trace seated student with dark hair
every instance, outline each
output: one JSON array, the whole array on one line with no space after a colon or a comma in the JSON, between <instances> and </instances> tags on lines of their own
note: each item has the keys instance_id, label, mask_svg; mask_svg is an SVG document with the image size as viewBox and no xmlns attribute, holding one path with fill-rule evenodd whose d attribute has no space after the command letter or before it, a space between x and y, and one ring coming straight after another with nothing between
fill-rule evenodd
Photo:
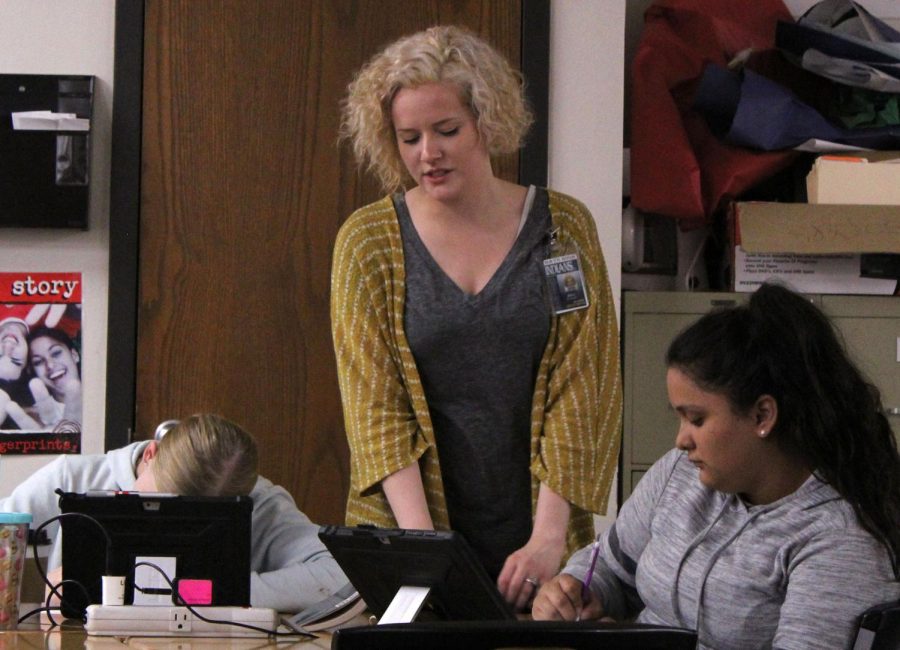
<instances>
[{"instance_id":1,"label":"seated student with dark hair","mask_svg":"<svg viewBox=\"0 0 900 650\"><path fill-rule=\"evenodd\" d=\"M301 512L288 492L257 473L257 447L254 438L238 425L216 415L200 414L181 420L159 441L141 441L102 455L64 455L39 470L16 488L10 496L0 501L0 510L32 513L35 527L59 513L57 488L67 491L112 490L158 492L202 496L228 496L249 495L253 501L251 553L251 605L287 612L299 611L329 596L347 584L347 578L318 538L318 527ZM62 557L58 521L46 528L55 541L48 568L58 568Z\"/></svg>"},{"instance_id":2,"label":"seated student with dark hair","mask_svg":"<svg viewBox=\"0 0 900 650\"><path fill-rule=\"evenodd\" d=\"M900 463L896 442L883 411L879 393L849 360L828 318L805 298L777 285L762 285L744 305L710 312L675 338L666 354L669 401L680 421L675 448L655 463L623 506L614 525L599 540L596 566L592 564L592 546L575 553L561 574L542 587L533 604L534 618L568 620L607 617L696 629L701 648L848 648L859 616L871 606L900 598Z\"/></svg>"}]
</instances>

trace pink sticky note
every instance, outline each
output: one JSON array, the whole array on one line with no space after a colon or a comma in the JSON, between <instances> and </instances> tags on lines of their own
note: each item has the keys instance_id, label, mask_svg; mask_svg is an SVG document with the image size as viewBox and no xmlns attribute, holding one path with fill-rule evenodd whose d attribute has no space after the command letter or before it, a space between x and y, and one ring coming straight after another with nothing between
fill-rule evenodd
<instances>
[{"instance_id":1,"label":"pink sticky note","mask_svg":"<svg viewBox=\"0 0 900 650\"><path fill-rule=\"evenodd\" d=\"M204 579L180 579L177 584L178 594L185 603L193 605L208 605L212 604L212 581Z\"/></svg>"}]
</instances>

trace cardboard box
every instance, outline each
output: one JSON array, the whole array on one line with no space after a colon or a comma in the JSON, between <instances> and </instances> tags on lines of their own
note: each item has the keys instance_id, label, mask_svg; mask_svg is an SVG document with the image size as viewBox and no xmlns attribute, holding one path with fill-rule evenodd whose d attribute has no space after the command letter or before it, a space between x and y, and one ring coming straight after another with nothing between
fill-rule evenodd
<instances>
[{"instance_id":1,"label":"cardboard box","mask_svg":"<svg viewBox=\"0 0 900 650\"><path fill-rule=\"evenodd\" d=\"M870 152L855 152L845 155L824 155L817 158L806 179L808 199L809 204L857 204L900 205L900 151L872 151Z\"/></svg>"},{"instance_id":2,"label":"cardboard box","mask_svg":"<svg viewBox=\"0 0 900 650\"><path fill-rule=\"evenodd\" d=\"M895 279L861 277L861 253L887 253L900 254L900 205L847 205L791 203L739 202L733 204L729 218L733 254L732 265L732 287L734 291L752 292L765 280L778 280L803 293L846 294L895 294L898 283Z\"/></svg>"}]
</instances>

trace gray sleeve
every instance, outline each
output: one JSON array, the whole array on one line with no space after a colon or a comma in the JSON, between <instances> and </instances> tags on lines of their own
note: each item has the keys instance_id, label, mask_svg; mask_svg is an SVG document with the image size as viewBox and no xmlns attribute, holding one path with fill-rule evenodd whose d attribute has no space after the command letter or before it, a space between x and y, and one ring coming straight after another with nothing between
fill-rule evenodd
<instances>
[{"instance_id":1,"label":"gray sleeve","mask_svg":"<svg viewBox=\"0 0 900 650\"><path fill-rule=\"evenodd\" d=\"M644 606L635 588L635 575L639 559L651 536L651 526L657 504L668 483L681 452L673 450L654 464L637 485L633 493L623 505L613 525L599 539L599 552L596 564L590 578L590 587L593 593L603 604L605 614L619 620L636 615ZM590 569L592 546L588 546L573 554L563 571L582 581L586 578Z\"/></svg>"},{"instance_id":2,"label":"gray sleeve","mask_svg":"<svg viewBox=\"0 0 900 650\"><path fill-rule=\"evenodd\" d=\"M55 488L69 489L71 479L66 457L61 456L38 470L15 488L9 496L0 500L0 510L7 512L24 512L32 515L31 530L36 530L48 520L60 514L58 496L55 492ZM48 569L53 569L61 565L61 536L57 534L59 530L59 521L47 525L45 529L53 547L48 562Z\"/></svg>"},{"instance_id":3,"label":"gray sleeve","mask_svg":"<svg viewBox=\"0 0 900 650\"><path fill-rule=\"evenodd\" d=\"M29 477L15 487L10 495L0 500L0 508L6 512L25 512L33 515L32 530L50 518L59 514L58 497L54 492L55 488L67 485L65 457L59 457L36 471Z\"/></svg>"},{"instance_id":4,"label":"gray sleeve","mask_svg":"<svg viewBox=\"0 0 900 650\"><path fill-rule=\"evenodd\" d=\"M269 607L282 612L297 612L333 594L348 582L337 563L318 538L318 526L312 522L298 509L289 493L279 486L270 486L259 504L254 506L252 530L251 605L258 607Z\"/></svg>"},{"instance_id":5,"label":"gray sleeve","mask_svg":"<svg viewBox=\"0 0 900 650\"><path fill-rule=\"evenodd\" d=\"M773 646L785 650L813 648L851 648L858 618L865 610L877 604L900 599L900 583L892 579L893 573L885 549L863 530L838 530L814 537L791 561L786 595L783 603Z\"/></svg>"}]
</instances>

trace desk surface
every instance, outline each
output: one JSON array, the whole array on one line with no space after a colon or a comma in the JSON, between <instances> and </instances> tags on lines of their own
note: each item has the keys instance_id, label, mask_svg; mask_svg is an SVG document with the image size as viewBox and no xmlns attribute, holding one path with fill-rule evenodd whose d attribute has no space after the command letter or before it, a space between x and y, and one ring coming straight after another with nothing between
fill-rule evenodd
<instances>
[{"instance_id":1,"label":"desk surface","mask_svg":"<svg viewBox=\"0 0 900 650\"><path fill-rule=\"evenodd\" d=\"M331 647L331 634L327 632L316 632L316 639L307 639L296 636L244 638L216 637L165 637L89 636L78 622L64 621L62 625L51 628L25 622L17 630L0 632L0 650L125 650L131 648L146 650L259 650L267 648L282 650L300 650L327 649ZM361 618L358 624L365 624L365 619Z\"/></svg>"},{"instance_id":2,"label":"desk surface","mask_svg":"<svg viewBox=\"0 0 900 650\"><path fill-rule=\"evenodd\" d=\"M394 650L398 647L421 647L436 650L483 650L498 648L593 648L602 647L614 650L633 650L641 648L695 649L697 641L696 634L690 630L652 626L628 625L586 621L578 623L519 621L477 621L460 624L445 621L419 624L375 626L364 630L365 618L361 622L353 621L354 627L341 634L342 647L357 650ZM317 633L317 638L308 640L289 637L276 638L89 636L78 622L68 621L61 627L50 629L22 629L0 633L0 650L330 650L333 639L331 633Z\"/></svg>"},{"instance_id":3,"label":"desk surface","mask_svg":"<svg viewBox=\"0 0 900 650\"><path fill-rule=\"evenodd\" d=\"M83 629L76 626L62 629L46 630L21 630L0 632L0 650L123 650L130 648L149 650L260 650L267 648L282 650L295 649L299 650L326 649L331 647L331 634L326 632L316 633L317 639L308 640L295 637L262 638L180 637L126 637L88 636Z\"/></svg>"}]
</instances>

